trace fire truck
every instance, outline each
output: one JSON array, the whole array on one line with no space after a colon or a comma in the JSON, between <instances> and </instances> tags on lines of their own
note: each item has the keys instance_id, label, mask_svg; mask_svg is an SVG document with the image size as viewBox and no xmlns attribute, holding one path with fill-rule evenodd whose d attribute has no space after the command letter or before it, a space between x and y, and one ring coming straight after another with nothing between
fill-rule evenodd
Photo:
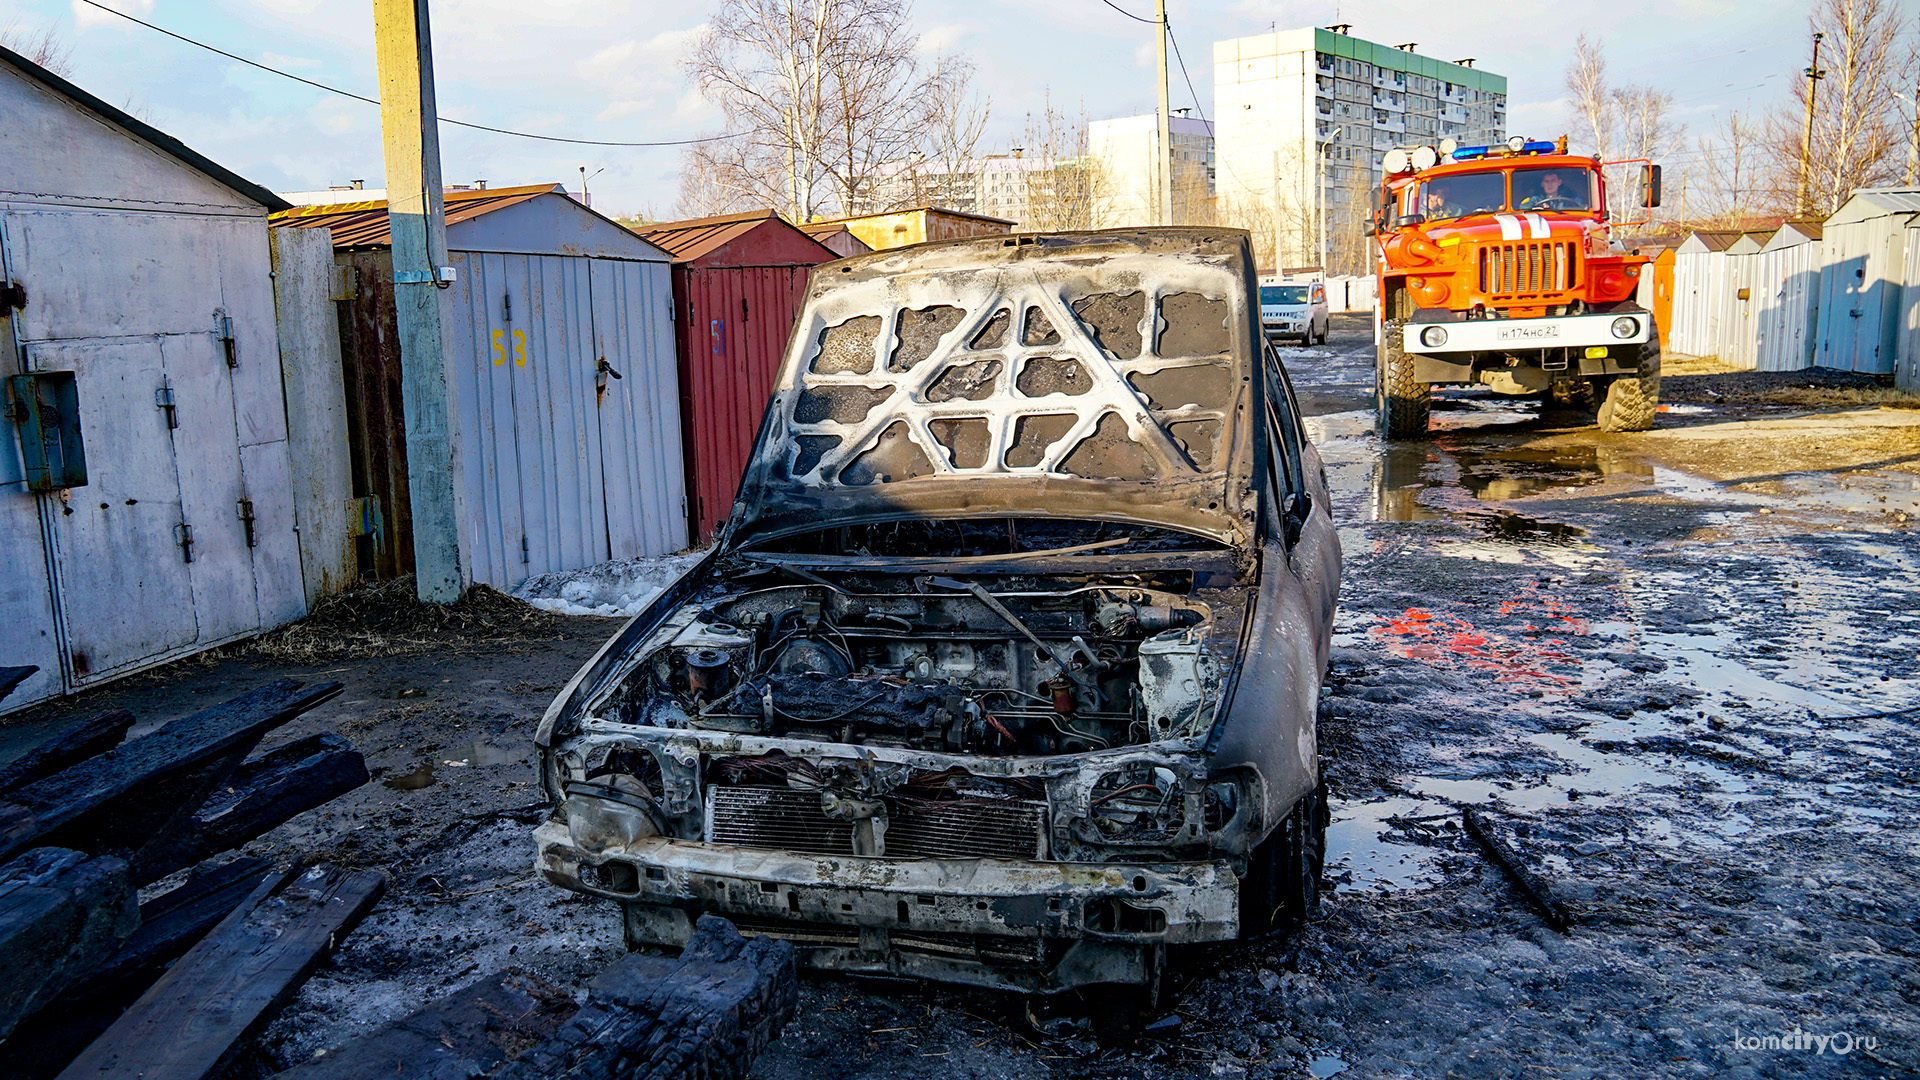
<instances>
[{"instance_id":1,"label":"fire truck","mask_svg":"<svg viewBox=\"0 0 1920 1080\"><path fill-rule=\"evenodd\" d=\"M1649 258L1625 251L1612 237L1605 167L1595 158L1568 153L1565 136L1553 143L1515 137L1503 145L1461 146L1454 142L1388 151L1375 223L1378 257L1376 400L1380 435L1391 440L1420 439L1427 434L1433 385L1474 385L1511 395L1540 395L1596 413L1599 426L1610 433L1651 428L1657 404L1661 352L1652 313L1634 301L1640 276ZM1660 169L1649 161L1606 163L1636 167L1636 204L1649 209L1659 204Z\"/></svg>"}]
</instances>

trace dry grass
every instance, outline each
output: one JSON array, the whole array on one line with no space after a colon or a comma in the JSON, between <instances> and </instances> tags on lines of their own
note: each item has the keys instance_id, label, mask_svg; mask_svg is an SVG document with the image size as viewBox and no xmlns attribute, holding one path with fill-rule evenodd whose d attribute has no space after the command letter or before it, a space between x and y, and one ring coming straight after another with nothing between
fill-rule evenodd
<instances>
[{"instance_id":1,"label":"dry grass","mask_svg":"<svg viewBox=\"0 0 1920 1080\"><path fill-rule=\"evenodd\" d=\"M458 604L440 605L418 602L412 575L391 581L368 584L322 600L308 617L249 643L246 649L255 655L278 663L303 664L417 654L477 642L540 635L554 630L561 619L483 585L474 586Z\"/></svg>"},{"instance_id":2,"label":"dry grass","mask_svg":"<svg viewBox=\"0 0 1920 1080\"><path fill-rule=\"evenodd\" d=\"M1920 409L1920 393L1887 387L1863 387L1829 388L1808 387L1804 388L1785 388L1769 392L1764 396L1768 402L1811 408L1842 408L1874 406L1903 409Z\"/></svg>"},{"instance_id":3,"label":"dry grass","mask_svg":"<svg viewBox=\"0 0 1920 1080\"><path fill-rule=\"evenodd\" d=\"M1670 353L1662 356L1660 367L1662 376L1680 376L1726 374L1738 372L1743 370L1714 356L1691 356Z\"/></svg>"}]
</instances>

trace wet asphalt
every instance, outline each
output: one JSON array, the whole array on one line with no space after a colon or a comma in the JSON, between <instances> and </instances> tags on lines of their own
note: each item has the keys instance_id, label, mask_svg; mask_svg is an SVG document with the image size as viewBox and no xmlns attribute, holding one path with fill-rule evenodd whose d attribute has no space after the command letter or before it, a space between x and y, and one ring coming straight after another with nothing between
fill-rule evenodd
<instances>
[{"instance_id":1,"label":"wet asphalt","mask_svg":"<svg viewBox=\"0 0 1920 1080\"><path fill-rule=\"evenodd\" d=\"M1334 809L1321 917L1295 935L1176 954L1163 1007L1134 1014L1124 996L1094 992L1044 1004L929 985L804 976L799 1017L752 1070L758 1080L1259 1077L1863 1077L1920 1075L1918 713L1880 716L1919 705L1920 483L1905 443L1880 452L1872 417L1838 434L1753 395L1750 374L1670 381L1662 432L1603 436L1586 420L1482 393L1444 392L1430 441L1385 446L1371 433L1371 334L1363 317L1337 317L1329 345L1284 353L1328 472L1345 556L1342 598L1319 732ZM253 854L380 868L392 881L383 901L227 1076L268 1076L503 967L525 968L561 988L579 986L622 953L615 908L531 880L529 828L544 812L533 785L530 730L553 693L618 623L578 617L471 648L292 667L234 653L182 662L8 721L22 739L104 708L130 707L151 725L279 675L346 680L347 692L275 735L280 741L333 729L354 740L378 780L250 844ZM1566 921L1558 931L1461 826L1469 808Z\"/></svg>"},{"instance_id":2,"label":"wet asphalt","mask_svg":"<svg viewBox=\"0 0 1920 1080\"><path fill-rule=\"evenodd\" d=\"M1372 340L1364 319L1342 317L1328 346L1284 352L1314 439L1326 461L1345 555L1342 601L1319 734L1334 805L1322 918L1293 936L1177 956L1174 1001L1155 1015L1117 1023L1122 1001L1095 993L1033 1013L1017 1002L922 987L807 979L801 1016L752 1073L765 1080L871 1077L1324 1077L1905 1076L1920 1070L1920 984L1915 813L1920 714L1875 715L1920 705L1920 539L1888 514L1917 491L1914 473L1883 469L1795 471L1768 496L1687 473L1685 451L1649 435L1602 435L1586 419L1475 391L1443 391L1430 441L1385 446L1371 433ZM1469 807L1569 923L1559 932L1461 826ZM1685 405L1661 424L1693 422Z\"/></svg>"}]
</instances>

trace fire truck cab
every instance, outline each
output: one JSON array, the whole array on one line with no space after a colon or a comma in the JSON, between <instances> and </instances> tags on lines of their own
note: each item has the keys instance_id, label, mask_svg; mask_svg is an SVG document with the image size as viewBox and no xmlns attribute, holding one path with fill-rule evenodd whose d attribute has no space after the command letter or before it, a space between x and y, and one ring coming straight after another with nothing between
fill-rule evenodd
<instances>
[{"instance_id":1,"label":"fire truck cab","mask_svg":"<svg viewBox=\"0 0 1920 1080\"><path fill-rule=\"evenodd\" d=\"M1374 234L1379 242L1376 393L1381 435L1393 439L1419 439L1427 434L1431 385L1480 385L1505 394L1546 394L1565 404L1591 408L1604 431L1629 431L1650 428L1657 405L1660 351L1652 314L1634 301L1646 257L1624 251L1612 238L1605 170L1597 159L1567 153L1564 137L1557 143L1515 138L1504 145L1461 147L1452 143L1388 152ZM1659 205L1659 166L1629 161L1640 166L1637 204L1648 208Z\"/></svg>"}]
</instances>

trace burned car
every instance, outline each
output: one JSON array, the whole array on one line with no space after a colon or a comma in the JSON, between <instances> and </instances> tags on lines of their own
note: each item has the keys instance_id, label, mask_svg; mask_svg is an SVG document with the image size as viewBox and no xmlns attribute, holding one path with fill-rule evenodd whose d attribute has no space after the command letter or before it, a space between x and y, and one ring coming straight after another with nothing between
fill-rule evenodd
<instances>
[{"instance_id":1,"label":"burned car","mask_svg":"<svg viewBox=\"0 0 1920 1080\"><path fill-rule=\"evenodd\" d=\"M1305 439L1289 384L1262 331L1247 234L1235 230L1174 228L976 238L875 253L816 268L732 514L710 552L602 649L552 703L536 736L542 784L554 810L536 834L538 871L550 882L623 904L629 944L683 944L703 912L794 942L806 965L1049 993L1094 983L1155 984L1168 947L1262 933L1304 917L1316 901L1326 813L1319 783L1314 719L1337 594L1339 555L1320 458Z\"/></svg>"}]
</instances>

